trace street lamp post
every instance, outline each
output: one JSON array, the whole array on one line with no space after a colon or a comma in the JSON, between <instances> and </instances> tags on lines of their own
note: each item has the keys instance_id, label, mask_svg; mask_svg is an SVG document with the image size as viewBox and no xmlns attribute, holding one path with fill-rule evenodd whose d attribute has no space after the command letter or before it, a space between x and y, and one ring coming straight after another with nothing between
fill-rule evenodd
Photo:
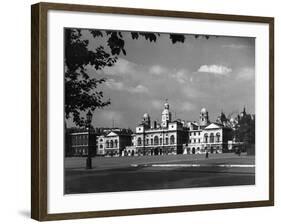
<instances>
[{"instance_id":1,"label":"street lamp post","mask_svg":"<svg viewBox=\"0 0 281 224\"><path fill-rule=\"evenodd\" d=\"M88 129L88 150L86 164L86 169L92 169L92 160L91 156L90 143L90 133L92 118L93 115L90 110L89 110L87 114L86 115L86 129Z\"/></svg>"}]
</instances>

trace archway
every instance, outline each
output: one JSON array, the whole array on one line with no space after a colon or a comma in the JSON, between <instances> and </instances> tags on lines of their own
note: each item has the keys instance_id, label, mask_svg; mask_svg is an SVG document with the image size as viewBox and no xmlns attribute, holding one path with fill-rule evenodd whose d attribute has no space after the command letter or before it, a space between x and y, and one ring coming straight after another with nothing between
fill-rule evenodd
<instances>
[{"instance_id":1,"label":"archway","mask_svg":"<svg viewBox=\"0 0 281 224\"><path fill-rule=\"evenodd\" d=\"M217 146L216 149L216 153L220 153L220 151L221 151L219 146Z\"/></svg>"},{"instance_id":2,"label":"archway","mask_svg":"<svg viewBox=\"0 0 281 224\"><path fill-rule=\"evenodd\" d=\"M171 145L175 144L175 138L173 134L170 138L170 143Z\"/></svg>"},{"instance_id":3,"label":"archway","mask_svg":"<svg viewBox=\"0 0 281 224\"><path fill-rule=\"evenodd\" d=\"M212 132L210 135L210 143L214 143L214 134Z\"/></svg>"},{"instance_id":4,"label":"archway","mask_svg":"<svg viewBox=\"0 0 281 224\"><path fill-rule=\"evenodd\" d=\"M192 154L195 154L195 147L193 147L192 150Z\"/></svg>"},{"instance_id":5,"label":"archway","mask_svg":"<svg viewBox=\"0 0 281 224\"><path fill-rule=\"evenodd\" d=\"M159 150L160 149L156 148L154 150L154 155L158 155L159 154Z\"/></svg>"},{"instance_id":6,"label":"archway","mask_svg":"<svg viewBox=\"0 0 281 224\"><path fill-rule=\"evenodd\" d=\"M154 139L154 145L158 145L159 144L159 140L158 136L155 136Z\"/></svg>"},{"instance_id":7,"label":"archway","mask_svg":"<svg viewBox=\"0 0 281 224\"><path fill-rule=\"evenodd\" d=\"M207 132L204 136L204 142L207 143L208 143L208 136Z\"/></svg>"},{"instance_id":8,"label":"archway","mask_svg":"<svg viewBox=\"0 0 281 224\"><path fill-rule=\"evenodd\" d=\"M142 145L142 143L141 145L142 141L140 137L137 139L137 144L138 146Z\"/></svg>"}]
</instances>

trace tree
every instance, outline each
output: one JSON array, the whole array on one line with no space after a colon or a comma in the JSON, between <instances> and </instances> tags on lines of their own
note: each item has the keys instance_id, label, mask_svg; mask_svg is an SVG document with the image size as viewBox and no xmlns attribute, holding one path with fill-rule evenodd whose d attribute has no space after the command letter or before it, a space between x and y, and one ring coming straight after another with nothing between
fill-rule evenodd
<instances>
[{"instance_id":1,"label":"tree","mask_svg":"<svg viewBox=\"0 0 281 224\"><path fill-rule=\"evenodd\" d=\"M247 145L250 144L255 144L255 119L250 116L252 115L246 114L244 116L239 118L237 132L237 136L239 140L240 141Z\"/></svg>"},{"instance_id":2,"label":"tree","mask_svg":"<svg viewBox=\"0 0 281 224\"><path fill-rule=\"evenodd\" d=\"M86 70L86 65L93 65L97 70L107 66L111 66L115 63L117 59L104 51L102 46L97 47L95 51L89 51L87 48L88 44L88 40L81 40L81 30L77 29L65 29L65 62L64 60L65 68L64 80L65 82L65 118L68 119L72 114L74 123L78 126L85 126L85 118L81 115L81 111L85 111L89 109L94 111L98 108L102 108L110 104L110 100L103 101L103 91L98 91L97 86L105 81L105 79L99 79L92 77L90 77Z\"/></svg>"},{"instance_id":3,"label":"tree","mask_svg":"<svg viewBox=\"0 0 281 224\"><path fill-rule=\"evenodd\" d=\"M98 46L93 51L88 49L89 40L82 40L82 30L75 28L66 28L64 32L65 48L65 57L64 61L65 69L64 79L65 83L65 118L68 119L72 116L74 123L78 126L85 126L85 119L81 112L85 111L90 109L93 113L98 108L102 108L109 105L111 100L103 100L103 92L98 90L98 86L107 80L104 78L98 79L94 77L90 77L87 71L87 66L91 65L97 70L112 66L117 61L120 54L126 55L125 42L121 32L117 31L111 31L89 30L93 38L101 37L106 38L106 42L111 52L107 52L103 46ZM130 32L132 40L142 37L151 42L156 42L160 34L156 33L138 32ZM185 35L181 34L170 34L170 39L173 44L178 43L176 42L184 43L185 39ZM199 37L199 35L195 35L195 39ZM208 39L209 35L204 37Z\"/></svg>"}]
</instances>

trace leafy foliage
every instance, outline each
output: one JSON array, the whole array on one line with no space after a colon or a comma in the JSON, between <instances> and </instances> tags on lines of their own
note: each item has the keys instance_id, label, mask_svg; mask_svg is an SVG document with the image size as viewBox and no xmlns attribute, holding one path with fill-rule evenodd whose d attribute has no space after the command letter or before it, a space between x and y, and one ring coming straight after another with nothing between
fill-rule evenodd
<instances>
[{"instance_id":1,"label":"leafy foliage","mask_svg":"<svg viewBox=\"0 0 281 224\"><path fill-rule=\"evenodd\" d=\"M243 114L245 115L239 118L237 130L236 135L239 141L243 142L246 144L255 144L255 119L252 118L251 115L247 114Z\"/></svg>"}]
</instances>

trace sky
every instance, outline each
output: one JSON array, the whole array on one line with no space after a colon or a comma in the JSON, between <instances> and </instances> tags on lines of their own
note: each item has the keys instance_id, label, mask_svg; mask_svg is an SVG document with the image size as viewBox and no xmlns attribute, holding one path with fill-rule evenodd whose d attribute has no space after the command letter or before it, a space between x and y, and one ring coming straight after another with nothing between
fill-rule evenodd
<instances>
[{"instance_id":1,"label":"sky","mask_svg":"<svg viewBox=\"0 0 281 224\"><path fill-rule=\"evenodd\" d=\"M195 38L194 34L185 35L185 42L173 44L169 38L169 34L161 34L155 42L150 42L141 37L134 41L130 36L130 32L122 32L125 44L126 55L120 54L115 65L98 71L88 65L88 73L93 77L106 78L106 82L99 87L104 93L104 99L110 99L112 104L102 109L97 109L94 113L92 125L96 127L117 127L134 129L141 120L144 113L149 113L151 120L160 121L164 103L168 99L173 119L181 119L189 121L198 121L201 108L205 107L209 113L210 120L214 121L222 111L227 115L241 111L245 105L248 113L255 113L255 39L247 37L234 37L212 36L208 39L203 37ZM83 38L89 40L89 49L94 49L102 44L106 47L104 38L94 38L84 29ZM73 125L72 121L68 121L69 126Z\"/></svg>"}]
</instances>

